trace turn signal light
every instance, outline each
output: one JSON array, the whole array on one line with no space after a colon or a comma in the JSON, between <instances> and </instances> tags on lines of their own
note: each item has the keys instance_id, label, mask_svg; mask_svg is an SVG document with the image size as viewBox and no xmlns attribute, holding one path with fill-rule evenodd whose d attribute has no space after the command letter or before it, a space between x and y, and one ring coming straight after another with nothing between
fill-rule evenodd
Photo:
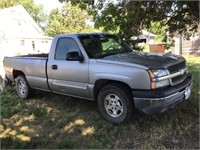
<instances>
[{"instance_id":1,"label":"turn signal light","mask_svg":"<svg viewBox=\"0 0 200 150\"><path fill-rule=\"evenodd\" d=\"M151 82L151 89L156 89L156 83L155 82Z\"/></svg>"},{"instance_id":2,"label":"turn signal light","mask_svg":"<svg viewBox=\"0 0 200 150\"><path fill-rule=\"evenodd\" d=\"M147 70L149 74L150 77L153 78L153 73L149 70Z\"/></svg>"},{"instance_id":3,"label":"turn signal light","mask_svg":"<svg viewBox=\"0 0 200 150\"><path fill-rule=\"evenodd\" d=\"M154 82L152 82L153 78L154 78L153 73L149 70L147 70L150 77L151 78L151 89L156 89L156 83Z\"/></svg>"}]
</instances>

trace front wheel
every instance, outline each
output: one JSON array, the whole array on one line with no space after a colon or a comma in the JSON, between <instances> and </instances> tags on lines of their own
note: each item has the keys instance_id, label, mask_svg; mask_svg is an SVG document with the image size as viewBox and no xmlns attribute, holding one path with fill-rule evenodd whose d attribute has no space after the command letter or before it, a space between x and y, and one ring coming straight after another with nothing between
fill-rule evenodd
<instances>
[{"instance_id":1,"label":"front wheel","mask_svg":"<svg viewBox=\"0 0 200 150\"><path fill-rule=\"evenodd\" d=\"M26 79L25 76L21 75L19 75L16 79L16 90L19 97L23 99L26 99L30 97L32 93L32 89L30 88Z\"/></svg>"},{"instance_id":2,"label":"front wheel","mask_svg":"<svg viewBox=\"0 0 200 150\"><path fill-rule=\"evenodd\" d=\"M135 111L134 105L132 97L131 90L125 86L124 86L120 84L112 84L104 87L100 90L97 101L98 106L100 114L108 121L117 124L130 121L132 119L134 111Z\"/></svg>"}]
</instances>

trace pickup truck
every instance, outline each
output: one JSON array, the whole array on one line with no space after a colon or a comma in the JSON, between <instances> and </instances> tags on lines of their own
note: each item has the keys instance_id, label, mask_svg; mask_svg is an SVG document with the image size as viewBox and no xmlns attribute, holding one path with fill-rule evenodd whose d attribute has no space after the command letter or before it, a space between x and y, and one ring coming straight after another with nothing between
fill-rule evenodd
<instances>
[{"instance_id":1,"label":"pickup truck","mask_svg":"<svg viewBox=\"0 0 200 150\"><path fill-rule=\"evenodd\" d=\"M98 106L99 111L103 118L108 121L116 124L129 121L136 115L136 110L140 110L146 113L151 114L160 113L168 109L173 107L184 100L188 99L191 94L192 82L192 75L188 73L186 61L182 56L167 54L158 54L138 52L133 50L119 38L114 35L106 33L79 33L75 34L63 34L55 36L52 42L49 54L40 54L9 57L4 57L4 68L7 78L16 83L16 90L20 98L25 99L30 97L35 89L41 90L69 96L96 101Z\"/></svg>"}]
</instances>

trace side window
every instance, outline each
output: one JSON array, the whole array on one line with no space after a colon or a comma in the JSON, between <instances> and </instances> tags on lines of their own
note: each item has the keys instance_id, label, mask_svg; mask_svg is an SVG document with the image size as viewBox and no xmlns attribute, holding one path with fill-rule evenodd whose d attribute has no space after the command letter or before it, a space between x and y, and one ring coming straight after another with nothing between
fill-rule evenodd
<instances>
[{"instance_id":1,"label":"side window","mask_svg":"<svg viewBox=\"0 0 200 150\"><path fill-rule=\"evenodd\" d=\"M71 38L59 38L57 43L55 55L55 59L58 60L64 60L66 59L66 55L68 52L72 52L76 51L76 52L80 53L80 49L77 44L75 40Z\"/></svg>"}]
</instances>

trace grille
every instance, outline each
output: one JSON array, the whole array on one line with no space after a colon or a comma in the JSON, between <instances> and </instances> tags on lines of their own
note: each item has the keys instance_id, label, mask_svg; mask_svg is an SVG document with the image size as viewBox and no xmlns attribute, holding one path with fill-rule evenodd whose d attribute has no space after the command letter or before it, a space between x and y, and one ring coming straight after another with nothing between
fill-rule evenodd
<instances>
[{"instance_id":1,"label":"grille","mask_svg":"<svg viewBox=\"0 0 200 150\"><path fill-rule=\"evenodd\" d=\"M178 72L182 69L186 68L186 63L187 62L183 61L179 63L168 67L168 70L170 74L172 74ZM183 81L187 76L187 71L182 75L180 75L175 77L171 79L170 78L170 82L172 86L177 84Z\"/></svg>"},{"instance_id":2,"label":"grille","mask_svg":"<svg viewBox=\"0 0 200 150\"><path fill-rule=\"evenodd\" d=\"M171 79L172 83L179 83L181 81L185 80L186 76L187 78L187 73L186 72L182 75L180 75Z\"/></svg>"},{"instance_id":3,"label":"grille","mask_svg":"<svg viewBox=\"0 0 200 150\"><path fill-rule=\"evenodd\" d=\"M186 68L186 63L187 62L183 61L179 63L168 67L169 73L171 74L177 72L182 69L185 68Z\"/></svg>"}]
</instances>

